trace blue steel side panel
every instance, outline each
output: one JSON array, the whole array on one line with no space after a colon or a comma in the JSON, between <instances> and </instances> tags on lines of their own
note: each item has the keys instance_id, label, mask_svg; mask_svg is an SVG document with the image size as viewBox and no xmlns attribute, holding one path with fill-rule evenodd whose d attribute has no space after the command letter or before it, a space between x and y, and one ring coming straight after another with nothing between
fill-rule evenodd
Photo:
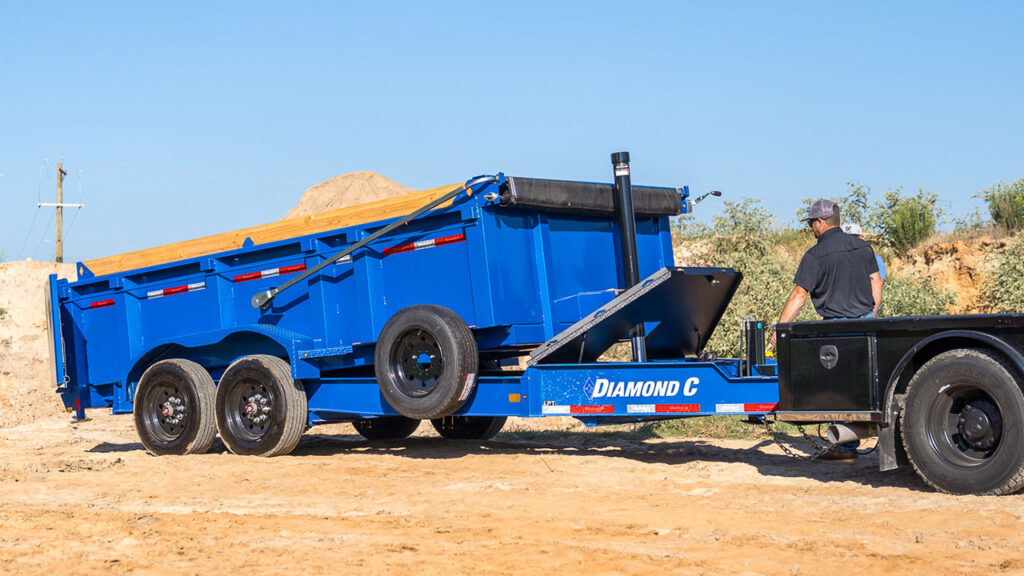
<instances>
[{"instance_id":1,"label":"blue steel side panel","mask_svg":"<svg viewBox=\"0 0 1024 576\"><path fill-rule=\"evenodd\" d=\"M374 378L325 378L306 383L310 424L396 414L380 393L379 387ZM527 401L519 377L481 377L472 395L456 414L482 416L500 416L511 415L528 416Z\"/></svg>"},{"instance_id":2,"label":"blue steel side panel","mask_svg":"<svg viewBox=\"0 0 1024 576\"><path fill-rule=\"evenodd\" d=\"M529 391L529 412L531 416L554 415L581 417L634 417L641 421L645 417L688 416L723 414L763 414L775 410L779 397L777 379L770 377L735 377L732 367L716 363L679 360L671 362L627 363L607 363L572 365L540 365L529 368L523 376Z\"/></svg>"},{"instance_id":3,"label":"blue steel side panel","mask_svg":"<svg viewBox=\"0 0 1024 576\"><path fill-rule=\"evenodd\" d=\"M521 377L482 377L470 399L456 414L479 416L519 416L524 417L571 416L592 424L605 419L616 422L712 415L763 415L774 410L778 402L777 378L771 377L737 377L735 364L687 361L645 363L615 363L576 365L548 365L531 367ZM383 398L374 378L325 378L306 382L310 424L396 414Z\"/></svg>"}]
</instances>

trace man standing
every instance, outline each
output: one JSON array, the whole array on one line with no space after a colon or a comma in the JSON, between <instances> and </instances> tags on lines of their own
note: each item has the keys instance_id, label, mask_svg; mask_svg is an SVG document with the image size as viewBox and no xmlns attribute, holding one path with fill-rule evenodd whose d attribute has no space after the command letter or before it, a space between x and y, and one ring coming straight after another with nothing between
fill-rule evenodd
<instances>
[{"instance_id":1,"label":"man standing","mask_svg":"<svg viewBox=\"0 0 1024 576\"><path fill-rule=\"evenodd\" d=\"M786 302L779 323L793 321L810 294L815 310L826 320L872 317L875 309L875 300L872 293L871 281L880 275L873 251L866 241L843 233L839 227L840 221L839 209L831 200L819 199L812 203L807 221L817 239L817 244L808 250L802 258L794 278L795 285ZM774 333L770 341L774 345L776 338Z\"/></svg>"},{"instance_id":2,"label":"man standing","mask_svg":"<svg viewBox=\"0 0 1024 576\"><path fill-rule=\"evenodd\" d=\"M840 212L835 203L826 199L818 199L811 205L807 222L817 239L817 244L809 249L802 258L794 278L795 285L788 298L778 323L790 322L795 319L809 294L816 311L826 320L865 318L873 317L877 307L872 287L879 277L879 268L872 249L863 239L844 233L840 228ZM851 442L840 446L818 457L824 459L845 460L855 458L858 442ZM774 331L769 342L772 348L776 345L777 335Z\"/></svg>"},{"instance_id":3,"label":"man standing","mask_svg":"<svg viewBox=\"0 0 1024 576\"><path fill-rule=\"evenodd\" d=\"M873 313L877 317L879 313L881 303L884 284L886 280L886 266L881 256L875 253L875 258L877 262L879 274L879 278L872 278L871 284L873 297L875 301L875 305ZM866 240L861 226L857 223L845 223L841 225L842 231L847 234L856 236L862 240Z\"/></svg>"}]
</instances>

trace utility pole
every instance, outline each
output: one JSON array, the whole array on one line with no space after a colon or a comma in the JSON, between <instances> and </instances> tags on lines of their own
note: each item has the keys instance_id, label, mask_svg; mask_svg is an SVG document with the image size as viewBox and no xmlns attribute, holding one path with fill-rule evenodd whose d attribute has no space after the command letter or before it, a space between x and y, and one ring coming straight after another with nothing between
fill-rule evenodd
<instances>
[{"instance_id":1,"label":"utility pole","mask_svg":"<svg viewBox=\"0 0 1024 576\"><path fill-rule=\"evenodd\" d=\"M63 177L67 174L63 169L62 162L57 162L57 203L41 203L37 202L37 207L50 206L56 208L56 263L63 263L63 228L62 224L64 207L74 207L81 208L85 204L67 204L63 203L63 190L62 192Z\"/></svg>"},{"instance_id":2,"label":"utility pole","mask_svg":"<svg viewBox=\"0 0 1024 576\"><path fill-rule=\"evenodd\" d=\"M57 162L57 195L56 218L56 263L63 263L63 240L62 235L63 197L62 188L63 178L66 173L62 167L62 162Z\"/></svg>"}]
</instances>

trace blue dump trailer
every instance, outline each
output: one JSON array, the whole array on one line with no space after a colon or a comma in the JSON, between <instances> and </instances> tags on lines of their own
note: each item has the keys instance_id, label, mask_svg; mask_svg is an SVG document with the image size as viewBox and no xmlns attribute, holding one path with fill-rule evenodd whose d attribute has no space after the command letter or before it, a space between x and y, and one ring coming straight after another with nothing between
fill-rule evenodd
<instances>
[{"instance_id":1,"label":"blue dump trailer","mask_svg":"<svg viewBox=\"0 0 1024 576\"><path fill-rule=\"evenodd\" d=\"M477 177L406 216L288 238L112 274L95 275L81 262L76 283L50 277L49 304L55 373L62 402L81 419L88 408L109 407L116 413L132 413L143 446L156 455L203 453L219 435L231 453L267 456L289 454L309 426L348 421L367 439L404 439L426 418L444 438L486 440L498 432L508 417L572 416L590 425L722 414L828 424L833 441L878 435L883 470L904 463L904 444L916 468L934 487L951 492L1009 493L1024 486L1024 400L1020 396L1022 318L999 319L1000 333L970 324L989 339L1012 335L1002 358L964 334L942 346L939 327L917 330L883 321L779 325L780 366L764 358L762 323L747 322L745 358L719 360L704 350L743 276L733 269L675 267L668 219L692 208L688 189L631 186L627 154L614 156L615 185L493 175ZM907 382L932 360L962 349L981 350L981 364L1013 383L994 390L982 376L960 385L956 397L930 412L910 443L898 431L910 393ZM632 345L633 361L599 361L619 341ZM927 352L916 343L934 342Z\"/></svg>"}]
</instances>

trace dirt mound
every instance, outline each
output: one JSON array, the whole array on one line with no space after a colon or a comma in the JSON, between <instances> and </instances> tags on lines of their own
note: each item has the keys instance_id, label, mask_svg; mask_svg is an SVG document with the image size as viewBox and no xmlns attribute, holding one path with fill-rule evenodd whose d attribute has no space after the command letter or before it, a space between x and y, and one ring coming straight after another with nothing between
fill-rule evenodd
<instances>
[{"instance_id":1,"label":"dirt mound","mask_svg":"<svg viewBox=\"0 0 1024 576\"><path fill-rule=\"evenodd\" d=\"M416 191L405 187L375 172L369 171L359 171L341 175L313 186L304 192L299 203L286 214L285 219L300 217L375 201L406 194Z\"/></svg>"},{"instance_id":2,"label":"dirt mound","mask_svg":"<svg viewBox=\"0 0 1024 576\"><path fill-rule=\"evenodd\" d=\"M0 309L6 310L0 317L0 428L8 428L36 421L45 417L63 414L63 408L58 396L54 392L55 384L51 369L47 336L45 304L47 278L51 274L74 278L76 267L72 264L62 264L35 262L28 260L0 264Z\"/></svg>"},{"instance_id":3,"label":"dirt mound","mask_svg":"<svg viewBox=\"0 0 1024 576\"><path fill-rule=\"evenodd\" d=\"M950 290L955 294L956 301L949 312L956 314L985 312L977 297L986 272L990 272L995 263L993 256L1006 250L1007 240L982 237L968 240L948 241L940 241L911 250L904 258L892 262L893 271L916 278L929 277L936 286Z\"/></svg>"}]
</instances>

